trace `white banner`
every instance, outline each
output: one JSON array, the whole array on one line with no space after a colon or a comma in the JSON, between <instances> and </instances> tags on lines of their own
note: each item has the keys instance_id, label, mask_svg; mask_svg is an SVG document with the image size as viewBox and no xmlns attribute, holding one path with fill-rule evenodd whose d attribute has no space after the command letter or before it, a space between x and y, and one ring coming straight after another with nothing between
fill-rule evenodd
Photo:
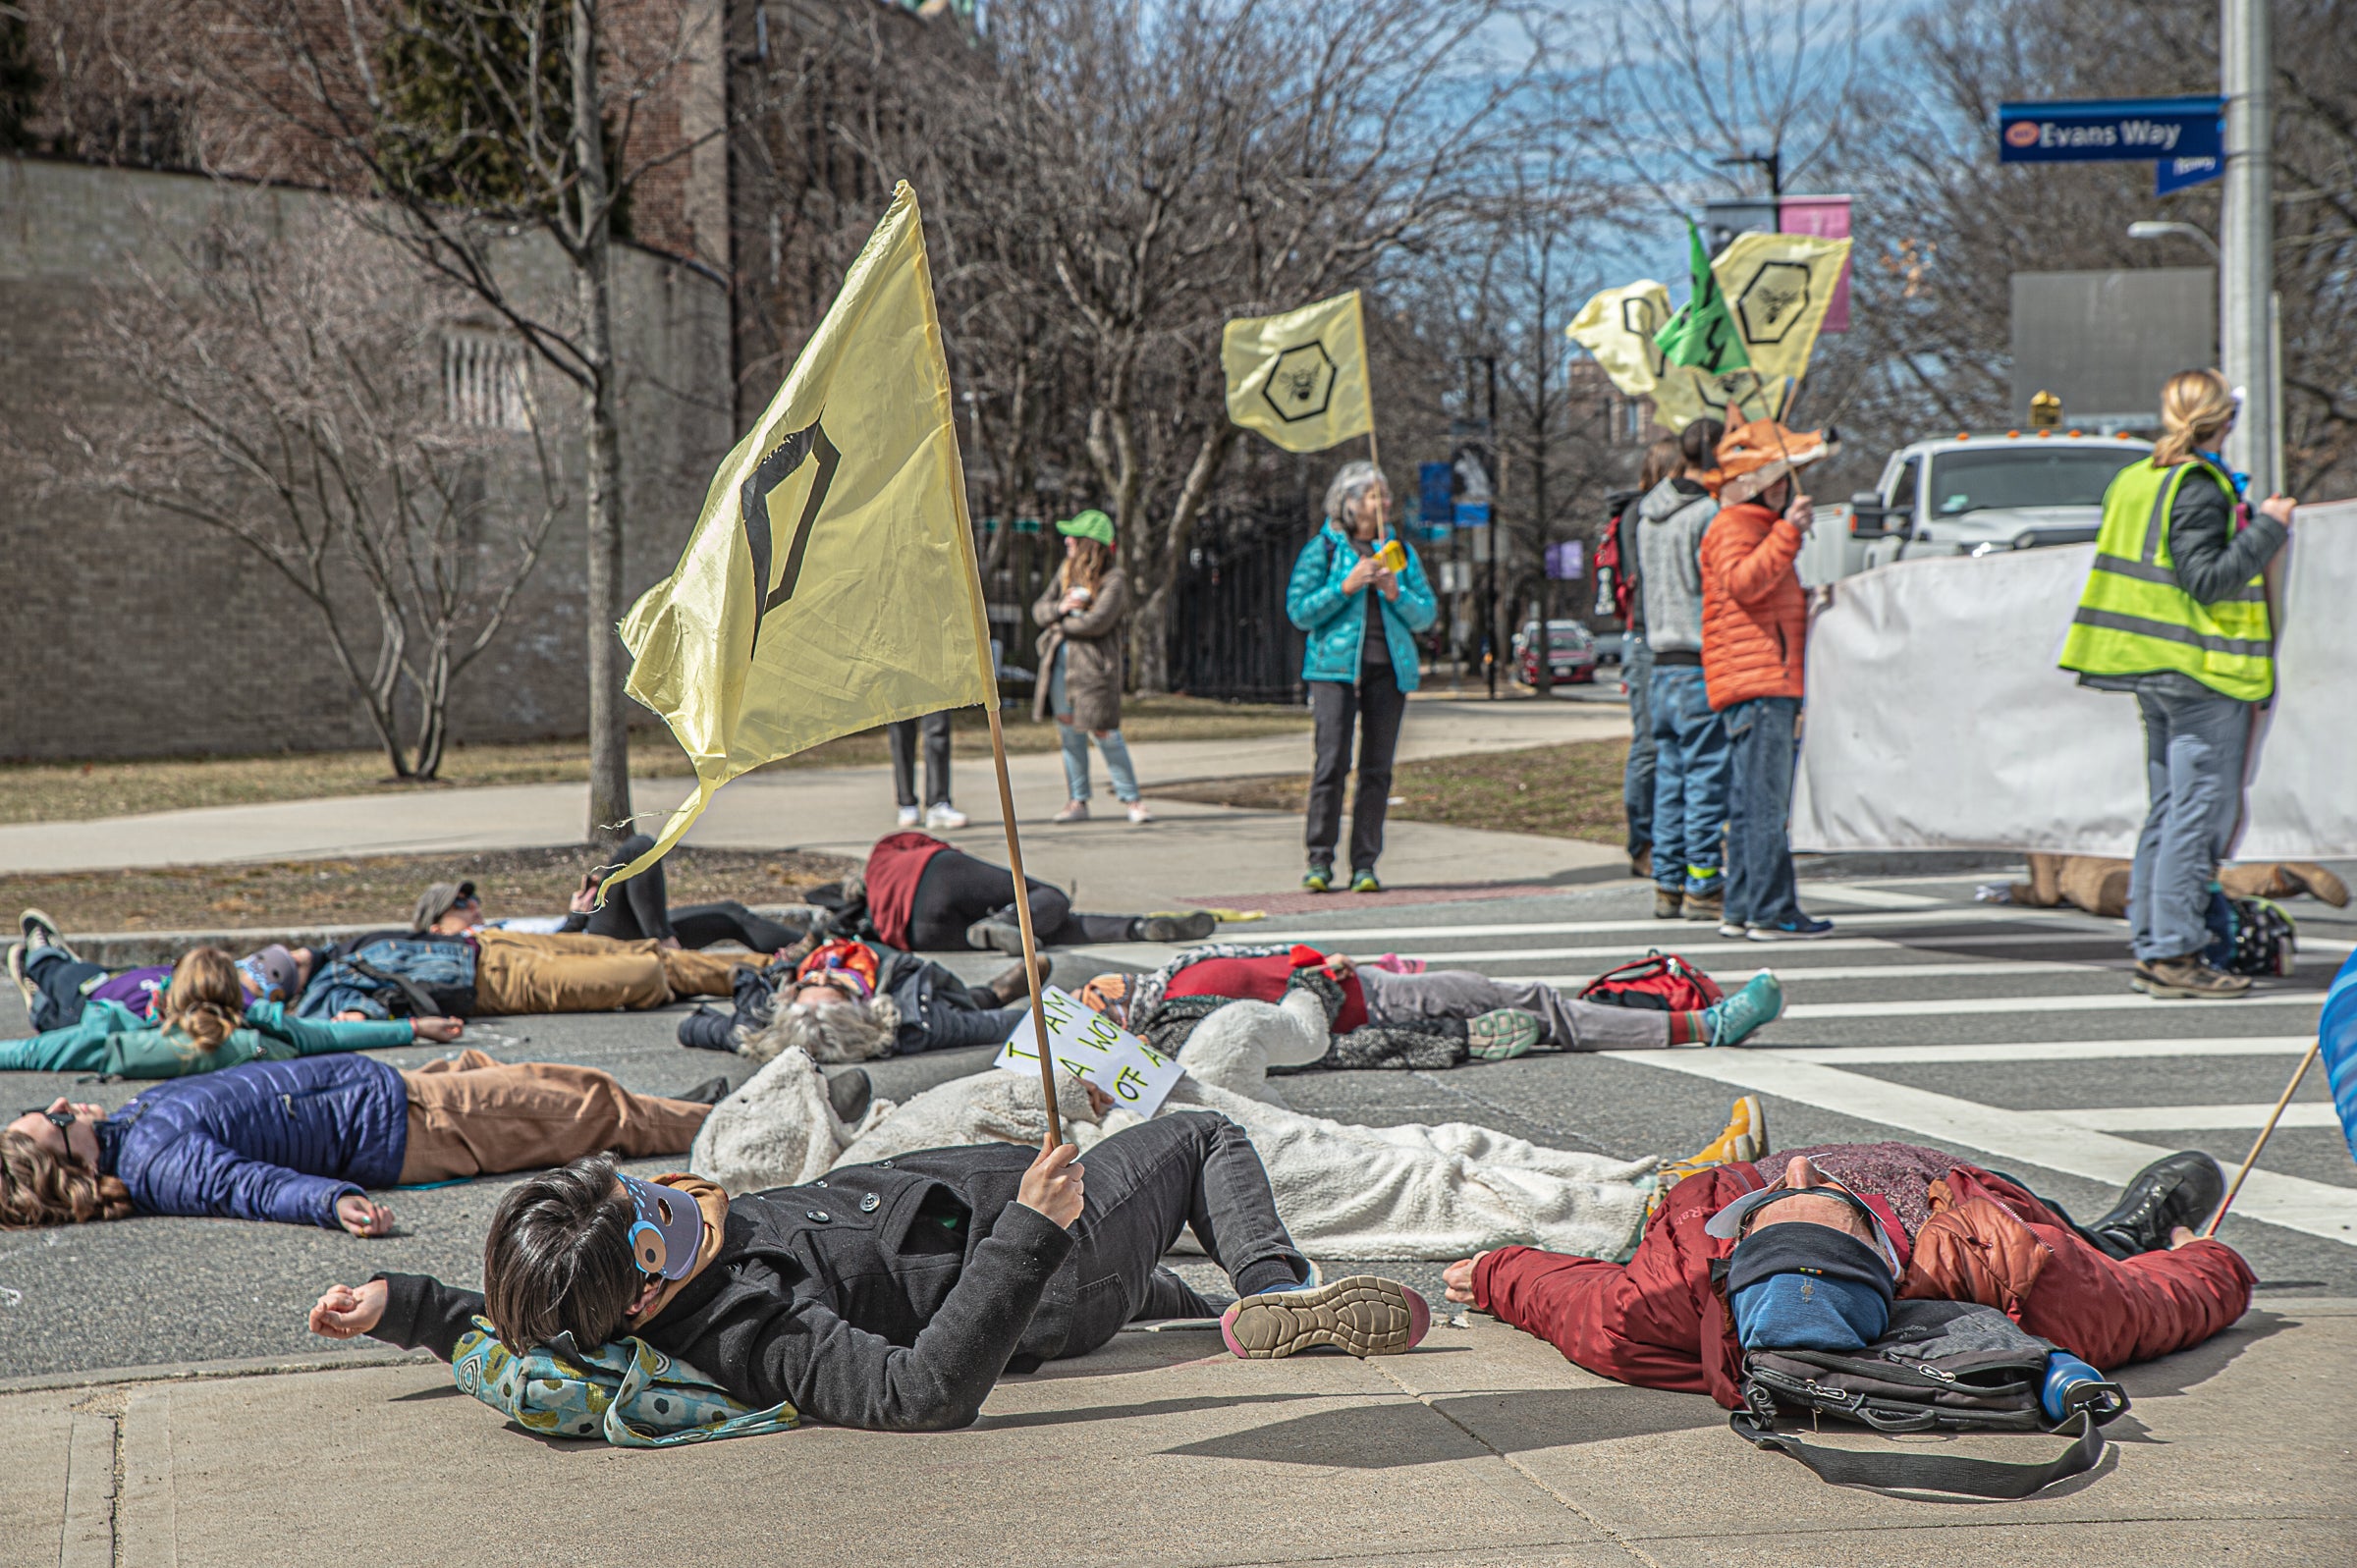
<instances>
[{"instance_id":1,"label":"white banner","mask_svg":"<svg viewBox=\"0 0 2357 1568\"><path fill-rule=\"evenodd\" d=\"M1041 1001L1058 1065L1099 1088L1139 1116L1152 1116L1185 1070L1175 1060L1153 1051L1144 1041L1057 987L1048 986L1041 992ZM1037 1032L1028 1010L993 1064L997 1068L1036 1076L1038 1069Z\"/></svg>"},{"instance_id":2,"label":"white banner","mask_svg":"<svg viewBox=\"0 0 2357 1568\"><path fill-rule=\"evenodd\" d=\"M1820 593L1808 639L1806 719L1792 810L1792 845L1806 851L1994 848L2130 857L2147 809L2143 731L2132 696L2085 689L2055 661L2092 562L2093 545L1908 562L1843 579ZM2260 720L2238 858L2257 859L2357 856L2357 501L2301 508L2287 566L2275 701Z\"/></svg>"}]
</instances>

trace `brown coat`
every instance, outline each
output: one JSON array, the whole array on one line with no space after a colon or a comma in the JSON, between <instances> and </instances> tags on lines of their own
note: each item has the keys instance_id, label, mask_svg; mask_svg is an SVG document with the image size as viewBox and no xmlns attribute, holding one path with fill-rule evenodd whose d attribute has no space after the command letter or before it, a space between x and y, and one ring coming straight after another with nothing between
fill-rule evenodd
<instances>
[{"instance_id":1,"label":"brown coat","mask_svg":"<svg viewBox=\"0 0 2357 1568\"><path fill-rule=\"evenodd\" d=\"M1049 716L1050 674L1058 648L1066 649L1066 688L1075 726L1093 732L1119 730L1124 679L1124 619L1126 606L1125 576L1118 566L1109 568L1098 586L1094 600L1085 610L1063 616L1057 609L1062 596L1054 575L1032 611L1035 622L1045 629L1037 642L1039 675L1033 719L1042 721Z\"/></svg>"}]
</instances>

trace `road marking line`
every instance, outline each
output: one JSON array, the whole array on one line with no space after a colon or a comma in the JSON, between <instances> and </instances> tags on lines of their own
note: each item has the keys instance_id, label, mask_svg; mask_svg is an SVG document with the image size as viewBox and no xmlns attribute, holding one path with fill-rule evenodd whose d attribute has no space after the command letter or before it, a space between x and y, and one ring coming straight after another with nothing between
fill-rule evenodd
<instances>
[{"instance_id":1,"label":"road marking line","mask_svg":"<svg viewBox=\"0 0 2357 1568\"><path fill-rule=\"evenodd\" d=\"M2235 1105L2196 1106L2163 1106L2063 1109L2045 1112L2079 1127L2108 1132L2229 1129L2256 1129L2264 1126L2275 1106L2272 1102ZM2334 1108L2330 1102L2309 1102L2287 1106L2277 1125L2282 1128L2340 1128Z\"/></svg>"},{"instance_id":2,"label":"road marking line","mask_svg":"<svg viewBox=\"0 0 2357 1568\"><path fill-rule=\"evenodd\" d=\"M1625 931L1662 931L1684 928L1716 933L1716 926L1700 922L1671 922L1642 918L1618 920L1419 926L1366 926L1300 929L1271 928L1267 939L1313 944L1333 940L1362 942L1370 938L1387 941L1466 939L1475 937L1571 935ZM2031 909L2012 906L1971 905L1932 910L1842 915L1837 924L1848 927L1883 927L1999 923L2032 924L2077 935L2123 935L2123 929L2116 921L2099 924L2077 911ZM1240 927L1234 940L1257 940ZM1759 946L1803 946L1807 944L1754 944Z\"/></svg>"},{"instance_id":3,"label":"road marking line","mask_svg":"<svg viewBox=\"0 0 2357 1568\"><path fill-rule=\"evenodd\" d=\"M2042 998L2038 997L1976 998L1827 1003L1798 1003L1787 1006L1781 1016L1786 1019L1848 1019L1926 1016L2010 1014L2131 1010L2158 1007L2181 1010L2190 1003L2154 999L2132 992ZM2316 992L2285 994L2247 994L2230 1004L2240 1008L2277 1004L2321 1011L2324 994Z\"/></svg>"},{"instance_id":4,"label":"road marking line","mask_svg":"<svg viewBox=\"0 0 2357 1568\"><path fill-rule=\"evenodd\" d=\"M1903 892L1840 882L1813 882L1798 885L1803 892L1871 908L1901 909L1929 908L1955 903L1953 899L1931 895Z\"/></svg>"},{"instance_id":5,"label":"road marking line","mask_svg":"<svg viewBox=\"0 0 2357 1568\"><path fill-rule=\"evenodd\" d=\"M1833 1065L1940 1064L2185 1057L2214 1057L2303 1054L2314 1043L2313 1036L2244 1036L2240 1037L2197 1037L2038 1042L1797 1048L1777 1050L1779 1056Z\"/></svg>"},{"instance_id":6,"label":"road marking line","mask_svg":"<svg viewBox=\"0 0 2357 1568\"><path fill-rule=\"evenodd\" d=\"M1985 1152L2007 1164L2022 1163L2118 1185L2170 1151L2071 1124L2053 1111L2005 1109L1846 1071L1771 1050L1631 1052L1611 1054L1621 1060L1715 1081ZM2348 1245L2357 1245L2357 1188L2334 1186L2261 1168L2253 1171L2236 1202L2237 1214Z\"/></svg>"}]
</instances>

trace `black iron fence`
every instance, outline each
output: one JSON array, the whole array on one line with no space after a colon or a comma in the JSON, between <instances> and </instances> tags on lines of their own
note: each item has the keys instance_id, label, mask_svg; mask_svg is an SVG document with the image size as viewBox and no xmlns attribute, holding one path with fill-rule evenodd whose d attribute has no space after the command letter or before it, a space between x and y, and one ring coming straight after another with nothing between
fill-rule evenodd
<instances>
[{"instance_id":1,"label":"black iron fence","mask_svg":"<svg viewBox=\"0 0 2357 1568\"><path fill-rule=\"evenodd\" d=\"M1288 619L1285 608L1286 584L1307 531L1288 514L1216 517L1200 531L1187 568L1176 585L1168 639L1172 688L1188 695L1246 701L1286 703L1300 701L1303 635Z\"/></svg>"}]
</instances>

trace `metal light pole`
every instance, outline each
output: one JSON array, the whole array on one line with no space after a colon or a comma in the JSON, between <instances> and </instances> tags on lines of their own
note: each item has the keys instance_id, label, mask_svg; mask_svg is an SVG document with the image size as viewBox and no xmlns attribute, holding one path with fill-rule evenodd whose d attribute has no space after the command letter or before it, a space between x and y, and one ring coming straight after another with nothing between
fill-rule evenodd
<instances>
[{"instance_id":1,"label":"metal light pole","mask_svg":"<svg viewBox=\"0 0 2357 1568\"><path fill-rule=\"evenodd\" d=\"M2272 76L2269 0L2221 0L2221 91L2226 100L2224 188L2220 229L2220 342L2222 374L2244 395L2241 412L2227 446L2228 460L2251 475L2250 494L2255 501L2278 488L2279 398L2273 316Z\"/></svg>"}]
</instances>

